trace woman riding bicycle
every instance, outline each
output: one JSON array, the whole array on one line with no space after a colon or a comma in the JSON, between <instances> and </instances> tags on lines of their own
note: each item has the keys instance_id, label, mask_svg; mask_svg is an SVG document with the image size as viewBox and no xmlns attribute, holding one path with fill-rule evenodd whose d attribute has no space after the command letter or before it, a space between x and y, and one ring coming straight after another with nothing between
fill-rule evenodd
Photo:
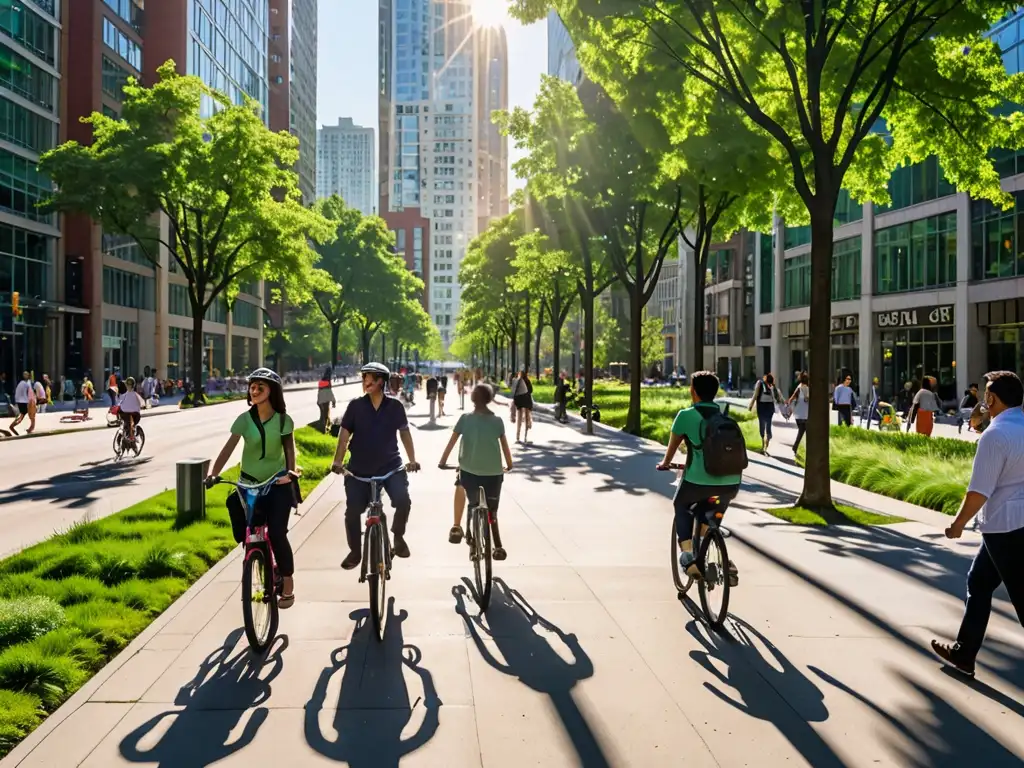
<instances>
[{"instance_id":1,"label":"woman riding bicycle","mask_svg":"<svg viewBox=\"0 0 1024 768\"><path fill-rule=\"evenodd\" d=\"M474 501L478 498L479 488L483 487L493 521L492 528L496 547L493 554L495 560L506 560L507 554L502 545L496 517L503 478L502 459L503 453L507 472L512 470L512 456L505 434L504 421L487 407L493 401L493 391L489 384L478 384L470 395L475 410L460 417L439 462L440 467L445 466L449 456L461 436L462 441L459 454L459 471L457 475L454 505L454 524L450 531L449 542L459 544L464 535L461 524L467 496Z\"/></svg>"},{"instance_id":2,"label":"woman riding bicycle","mask_svg":"<svg viewBox=\"0 0 1024 768\"><path fill-rule=\"evenodd\" d=\"M130 442L134 444L136 437L135 428L141 417L141 411L145 404L142 398L135 390L135 381L133 377L128 377L125 381L126 391L120 398L118 405L120 418L129 437Z\"/></svg>"},{"instance_id":3,"label":"woman riding bicycle","mask_svg":"<svg viewBox=\"0 0 1024 768\"><path fill-rule=\"evenodd\" d=\"M211 469L209 479L217 478L242 439L241 481L251 484L261 484L282 473L288 472L276 480L274 488L256 502L254 515L265 515L271 544L279 572L283 578L282 591L278 604L283 610L294 605L294 557L287 533L290 514L295 504L295 491L291 484L297 480L293 420L287 415L281 378L272 370L260 367L248 377L248 402L250 409L238 417L231 426L231 434ZM244 507L237 493L231 493L227 505L236 542L242 543L245 538L247 523Z\"/></svg>"}]
</instances>

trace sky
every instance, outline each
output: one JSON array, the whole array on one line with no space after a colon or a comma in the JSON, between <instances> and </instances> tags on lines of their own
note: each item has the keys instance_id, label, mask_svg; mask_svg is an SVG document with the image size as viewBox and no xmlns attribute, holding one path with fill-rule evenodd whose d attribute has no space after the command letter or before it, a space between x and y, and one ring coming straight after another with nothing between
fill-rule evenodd
<instances>
[{"instance_id":1,"label":"sky","mask_svg":"<svg viewBox=\"0 0 1024 768\"><path fill-rule=\"evenodd\" d=\"M318 57L318 126L337 124L339 117L351 117L357 125L377 127L378 19L378 3L374 0L319 0ZM547 37L546 22L541 22L525 27L512 19L504 23L508 44L509 66L509 109L519 106L531 109L547 64ZM510 142L509 191L522 187L522 182L515 178L511 166L521 155Z\"/></svg>"}]
</instances>

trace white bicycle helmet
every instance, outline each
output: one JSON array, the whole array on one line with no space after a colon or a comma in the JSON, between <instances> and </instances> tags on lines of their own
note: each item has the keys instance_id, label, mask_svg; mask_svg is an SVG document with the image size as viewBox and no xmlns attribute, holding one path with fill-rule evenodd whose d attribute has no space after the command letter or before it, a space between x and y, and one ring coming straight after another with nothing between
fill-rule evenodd
<instances>
[{"instance_id":1,"label":"white bicycle helmet","mask_svg":"<svg viewBox=\"0 0 1024 768\"><path fill-rule=\"evenodd\" d=\"M275 372L269 368L261 367L252 372L247 378L247 382L258 381L265 381L276 385L282 388L283 384L281 377Z\"/></svg>"},{"instance_id":2,"label":"white bicycle helmet","mask_svg":"<svg viewBox=\"0 0 1024 768\"><path fill-rule=\"evenodd\" d=\"M371 374L386 381L390 379L390 371L387 366L376 362L371 362L364 365L360 370L360 375Z\"/></svg>"}]
</instances>

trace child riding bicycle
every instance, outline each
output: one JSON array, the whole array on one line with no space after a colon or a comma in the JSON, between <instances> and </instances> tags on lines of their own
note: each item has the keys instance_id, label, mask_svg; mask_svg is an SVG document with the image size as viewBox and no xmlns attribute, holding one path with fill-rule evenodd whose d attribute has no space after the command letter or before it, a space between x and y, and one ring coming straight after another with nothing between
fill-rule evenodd
<instances>
[{"instance_id":1,"label":"child riding bicycle","mask_svg":"<svg viewBox=\"0 0 1024 768\"><path fill-rule=\"evenodd\" d=\"M687 457L685 473L677 488L673 501L676 521L676 533L680 546L680 566L692 576L697 576L692 541L695 514L705 514L712 509L723 514L739 490L746 461L745 442L737 424L723 414L715 400L720 386L718 377L711 371L701 371L692 375L690 389L693 406L679 411L672 425L670 438L663 460L655 467L660 471L666 471L680 445L686 443ZM731 561L728 566L731 581L735 583L739 573Z\"/></svg>"},{"instance_id":2,"label":"child riding bicycle","mask_svg":"<svg viewBox=\"0 0 1024 768\"><path fill-rule=\"evenodd\" d=\"M141 417L141 411L145 404L141 396L135 390L136 383L133 377L129 377L125 380L126 390L118 402L118 412L128 434L130 442L134 444L136 439L136 433L135 428Z\"/></svg>"}]
</instances>

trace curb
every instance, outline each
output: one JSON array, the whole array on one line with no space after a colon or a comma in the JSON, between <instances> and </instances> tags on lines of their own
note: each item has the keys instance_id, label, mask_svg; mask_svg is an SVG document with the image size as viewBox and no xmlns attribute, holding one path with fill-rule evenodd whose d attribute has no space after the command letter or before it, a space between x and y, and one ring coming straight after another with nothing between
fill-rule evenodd
<instances>
[{"instance_id":1,"label":"curb","mask_svg":"<svg viewBox=\"0 0 1024 768\"><path fill-rule=\"evenodd\" d=\"M46 718L40 726L30 734L0 761L0 768L15 768L28 759L36 748L61 725L87 703L95 692L146 646L148 642L175 618L228 567L241 559L242 549L237 546L220 561L216 563L150 624L63 704ZM324 504L322 514L318 508L314 513L296 514L289 529L290 538L295 549L305 542L334 509L334 505ZM311 510L333 488L339 476L329 473L302 504ZM108 734L109 730L101 735L97 734L97 745ZM112 723L111 730L119 723Z\"/></svg>"}]
</instances>

